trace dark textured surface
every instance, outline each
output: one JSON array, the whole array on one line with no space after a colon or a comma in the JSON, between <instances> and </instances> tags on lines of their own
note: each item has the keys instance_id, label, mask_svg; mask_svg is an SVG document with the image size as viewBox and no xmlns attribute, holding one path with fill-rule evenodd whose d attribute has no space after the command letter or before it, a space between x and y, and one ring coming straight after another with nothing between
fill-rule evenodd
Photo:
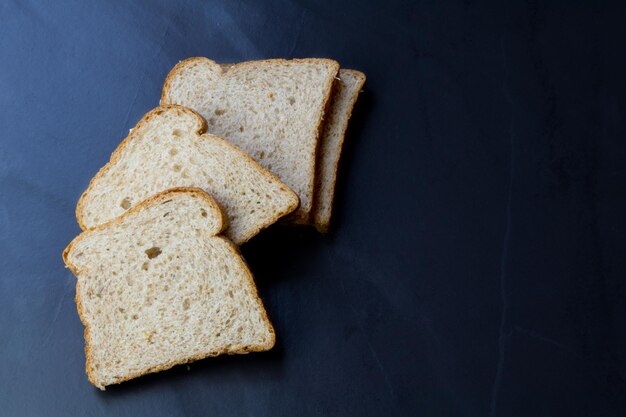
<instances>
[{"instance_id":1,"label":"dark textured surface","mask_svg":"<svg viewBox=\"0 0 626 417\"><path fill-rule=\"evenodd\" d=\"M44 2L13 0L0 4L0 416L13 416L388 415L409 416L626 416L626 305L625 301L626 197L626 54L626 7L621 2L593 7L589 1L482 3L472 1L368 2L156 2ZM352 123L340 175L335 226L328 237L307 230L271 229L243 247L279 335L276 348L270 353L210 359L98 392L84 375L83 332L73 300L75 279L61 262L61 250L79 231L73 215L77 198L131 126L159 100L161 82L178 59L202 54L223 62L272 57L328 56L367 73L368 81Z\"/></svg>"}]
</instances>

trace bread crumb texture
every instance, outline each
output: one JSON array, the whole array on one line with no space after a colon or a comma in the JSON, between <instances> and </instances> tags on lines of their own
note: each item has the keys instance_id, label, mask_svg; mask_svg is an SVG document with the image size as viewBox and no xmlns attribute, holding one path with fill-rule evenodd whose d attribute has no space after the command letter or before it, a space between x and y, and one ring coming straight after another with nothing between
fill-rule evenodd
<instances>
[{"instance_id":1,"label":"bread crumb texture","mask_svg":"<svg viewBox=\"0 0 626 417\"><path fill-rule=\"evenodd\" d=\"M79 200L77 208L77 219L84 230L112 220L141 201L159 192L175 187L198 187L208 192L218 203L226 214L228 225L225 235L237 244L241 244L281 217L295 210L298 204L298 198L292 190L238 148L221 138L207 134L201 135L205 128L204 120L192 110L179 106L158 107L147 114L113 153L110 162L99 171Z\"/></svg>"},{"instance_id":2,"label":"bread crumb texture","mask_svg":"<svg viewBox=\"0 0 626 417\"><path fill-rule=\"evenodd\" d=\"M176 65L165 81L161 102L179 104L196 110L207 120L209 133L224 137L253 157L256 161L275 174L299 196L301 204L295 216L302 219L308 218L313 206L317 140L325 106L330 96L333 81L339 68L337 61L325 59L302 59L291 60L277 59L247 62L231 65L220 65L206 58L190 58Z\"/></svg>"},{"instance_id":3,"label":"bread crumb texture","mask_svg":"<svg viewBox=\"0 0 626 417\"><path fill-rule=\"evenodd\" d=\"M64 251L64 260L77 277L76 300L81 319L85 326L87 373L91 382L100 388L142 375L210 356L268 350L274 345L274 333L247 267L237 250L228 240L218 235L224 225L219 206L201 189L176 189L159 194L132 208L122 216L108 223L82 233Z\"/></svg>"}]
</instances>

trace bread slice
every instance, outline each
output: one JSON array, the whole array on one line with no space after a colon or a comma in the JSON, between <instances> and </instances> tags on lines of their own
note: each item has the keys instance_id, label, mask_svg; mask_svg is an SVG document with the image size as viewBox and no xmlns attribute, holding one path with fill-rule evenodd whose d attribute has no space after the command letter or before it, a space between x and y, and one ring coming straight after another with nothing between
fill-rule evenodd
<instances>
[{"instance_id":1,"label":"bread slice","mask_svg":"<svg viewBox=\"0 0 626 417\"><path fill-rule=\"evenodd\" d=\"M201 134L206 128L205 121L192 110L173 105L158 107L146 114L129 135L112 154L111 159L97 174L79 200L76 211L78 222L84 230L112 220L137 203L161 191L175 187L199 187L208 192L224 210L230 224L224 234L237 244L241 244L278 219L296 209L298 202L297 196L274 176L236 147L219 137Z\"/></svg>"},{"instance_id":2,"label":"bread slice","mask_svg":"<svg viewBox=\"0 0 626 417\"><path fill-rule=\"evenodd\" d=\"M344 140L345 134L352 111L366 78L362 72L348 69L341 69L333 91L332 104L324 122L323 132L321 136L318 152L317 169L316 173L315 202L312 221L320 232L326 232L329 226L332 210L338 165Z\"/></svg>"},{"instance_id":3,"label":"bread slice","mask_svg":"<svg viewBox=\"0 0 626 417\"><path fill-rule=\"evenodd\" d=\"M80 317L85 326L86 371L90 381L100 389L146 374L170 368L175 365L221 354L235 354L267 350L275 344L275 334L259 297L250 272L234 245L219 234L225 224L216 202L200 189L178 188L160 193L133 207L115 220L84 232L71 242L62 254L65 263L77 277L76 302Z\"/></svg>"},{"instance_id":4,"label":"bread slice","mask_svg":"<svg viewBox=\"0 0 626 417\"><path fill-rule=\"evenodd\" d=\"M289 218L299 223L307 223L312 209L314 196L316 152L319 132L323 116L339 66L336 61L325 59L304 59L290 60L276 59L246 62L222 66L206 58L189 58L175 66L166 78L162 93L161 104L179 104L196 110L207 120L209 133L222 136L249 154L264 167L274 173L300 197L300 208Z\"/></svg>"}]
</instances>

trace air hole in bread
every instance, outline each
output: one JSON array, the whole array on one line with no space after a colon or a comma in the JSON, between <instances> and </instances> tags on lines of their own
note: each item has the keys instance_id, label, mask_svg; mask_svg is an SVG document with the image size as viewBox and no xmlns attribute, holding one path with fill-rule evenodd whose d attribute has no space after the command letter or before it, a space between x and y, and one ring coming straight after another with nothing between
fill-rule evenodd
<instances>
[{"instance_id":1,"label":"air hole in bread","mask_svg":"<svg viewBox=\"0 0 626 417\"><path fill-rule=\"evenodd\" d=\"M240 126L239 129L240 132L243 132L244 131L244 127L242 126Z\"/></svg>"},{"instance_id":2,"label":"air hole in bread","mask_svg":"<svg viewBox=\"0 0 626 417\"><path fill-rule=\"evenodd\" d=\"M290 105L294 105L296 100L295 99L294 97L289 97L288 100L290 104Z\"/></svg>"},{"instance_id":3,"label":"air hole in bread","mask_svg":"<svg viewBox=\"0 0 626 417\"><path fill-rule=\"evenodd\" d=\"M180 137L182 135L182 131L178 129L174 129L172 133L172 135L176 137Z\"/></svg>"},{"instance_id":4,"label":"air hole in bread","mask_svg":"<svg viewBox=\"0 0 626 417\"><path fill-rule=\"evenodd\" d=\"M161 249L158 247L154 247L147 249L145 252L149 259L152 259L158 256L162 253Z\"/></svg>"},{"instance_id":5,"label":"air hole in bread","mask_svg":"<svg viewBox=\"0 0 626 417\"><path fill-rule=\"evenodd\" d=\"M163 217L167 217L170 213L171 212L166 212L163 216Z\"/></svg>"},{"instance_id":6,"label":"air hole in bread","mask_svg":"<svg viewBox=\"0 0 626 417\"><path fill-rule=\"evenodd\" d=\"M148 262L144 262L142 266L142 268L145 272L146 271L148 270L148 266L149 266Z\"/></svg>"},{"instance_id":7,"label":"air hole in bread","mask_svg":"<svg viewBox=\"0 0 626 417\"><path fill-rule=\"evenodd\" d=\"M178 150L174 148L173 148L169 150L169 155L171 156L175 156L178 152Z\"/></svg>"},{"instance_id":8,"label":"air hole in bread","mask_svg":"<svg viewBox=\"0 0 626 417\"><path fill-rule=\"evenodd\" d=\"M179 164L175 164L172 166L172 170L175 172L179 172L181 170L181 166Z\"/></svg>"},{"instance_id":9,"label":"air hole in bread","mask_svg":"<svg viewBox=\"0 0 626 417\"><path fill-rule=\"evenodd\" d=\"M262 150L259 154L258 158L261 159L263 159L265 156L265 152L263 151Z\"/></svg>"},{"instance_id":10,"label":"air hole in bread","mask_svg":"<svg viewBox=\"0 0 626 417\"><path fill-rule=\"evenodd\" d=\"M125 210L129 209L131 205L131 200L129 197L125 197L121 202L119 206Z\"/></svg>"},{"instance_id":11,"label":"air hole in bread","mask_svg":"<svg viewBox=\"0 0 626 417\"><path fill-rule=\"evenodd\" d=\"M137 320L138 319L138 315L136 314L134 314L130 317L134 320Z\"/></svg>"},{"instance_id":12,"label":"air hole in bread","mask_svg":"<svg viewBox=\"0 0 626 417\"><path fill-rule=\"evenodd\" d=\"M215 124L215 120L214 118L210 118L208 121L209 125L213 125Z\"/></svg>"},{"instance_id":13,"label":"air hole in bread","mask_svg":"<svg viewBox=\"0 0 626 417\"><path fill-rule=\"evenodd\" d=\"M200 211L202 217L207 217L207 214L206 210L202 209Z\"/></svg>"},{"instance_id":14,"label":"air hole in bread","mask_svg":"<svg viewBox=\"0 0 626 417\"><path fill-rule=\"evenodd\" d=\"M225 109L217 109L214 111L215 115L219 116L223 115L226 111Z\"/></svg>"},{"instance_id":15,"label":"air hole in bread","mask_svg":"<svg viewBox=\"0 0 626 417\"><path fill-rule=\"evenodd\" d=\"M184 299L182 307L183 307L183 310L188 310L190 307L190 300L186 298L187 299Z\"/></svg>"}]
</instances>

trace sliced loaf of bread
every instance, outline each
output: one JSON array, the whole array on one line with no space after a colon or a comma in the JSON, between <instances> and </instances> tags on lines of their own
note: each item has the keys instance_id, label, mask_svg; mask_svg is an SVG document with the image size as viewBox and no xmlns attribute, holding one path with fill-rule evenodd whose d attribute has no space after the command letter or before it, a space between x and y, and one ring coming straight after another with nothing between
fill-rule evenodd
<instances>
[{"instance_id":1,"label":"sliced loaf of bread","mask_svg":"<svg viewBox=\"0 0 626 417\"><path fill-rule=\"evenodd\" d=\"M90 381L99 388L181 364L211 356L269 350L274 344L275 336L249 271L235 246L219 235L225 224L220 209L213 199L200 189L179 188L158 194L135 206L113 221L84 232L71 242L62 255L65 263L77 277L76 300L79 315L85 326L86 371Z\"/></svg>"},{"instance_id":2,"label":"sliced loaf of bread","mask_svg":"<svg viewBox=\"0 0 626 417\"><path fill-rule=\"evenodd\" d=\"M324 125L319 145L316 175L316 182L313 215L311 219L317 229L322 232L327 232L329 225L332 211L337 173L338 165L344 140L345 134L352 111L366 78L362 72L348 69L340 69L338 78L335 82L331 104L324 121Z\"/></svg>"},{"instance_id":3,"label":"sliced loaf of bread","mask_svg":"<svg viewBox=\"0 0 626 417\"><path fill-rule=\"evenodd\" d=\"M246 62L222 66L207 58L191 58L181 62L172 69L165 81L160 104L179 104L195 110L208 120L208 133L222 136L249 154L262 165L275 174L300 196L300 206L290 219L298 223L308 222L313 205L314 195L316 154L319 134L324 113L339 66L336 61L325 59L302 59L290 60L276 59Z\"/></svg>"},{"instance_id":4,"label":"sliced loaf of bread","mask_svg":"<svg viewBox=\"0 0 626 417\"><path fill-rule=\"evenodd\" d=\"M194 111L180 106L172 105L158 107L146 114L129 135L112 154L111 159L97 174L79 200L76 211L78 222L84 230L112 220L139 202L161 191L175 187L198 187L204 189L215 199L226 214L228 226L224 234L237 244L241 244L278 219L296 209L298 202L296 194L242 151L222 138L204 134L206 122Z\"/></svg>"}]
</instances>

